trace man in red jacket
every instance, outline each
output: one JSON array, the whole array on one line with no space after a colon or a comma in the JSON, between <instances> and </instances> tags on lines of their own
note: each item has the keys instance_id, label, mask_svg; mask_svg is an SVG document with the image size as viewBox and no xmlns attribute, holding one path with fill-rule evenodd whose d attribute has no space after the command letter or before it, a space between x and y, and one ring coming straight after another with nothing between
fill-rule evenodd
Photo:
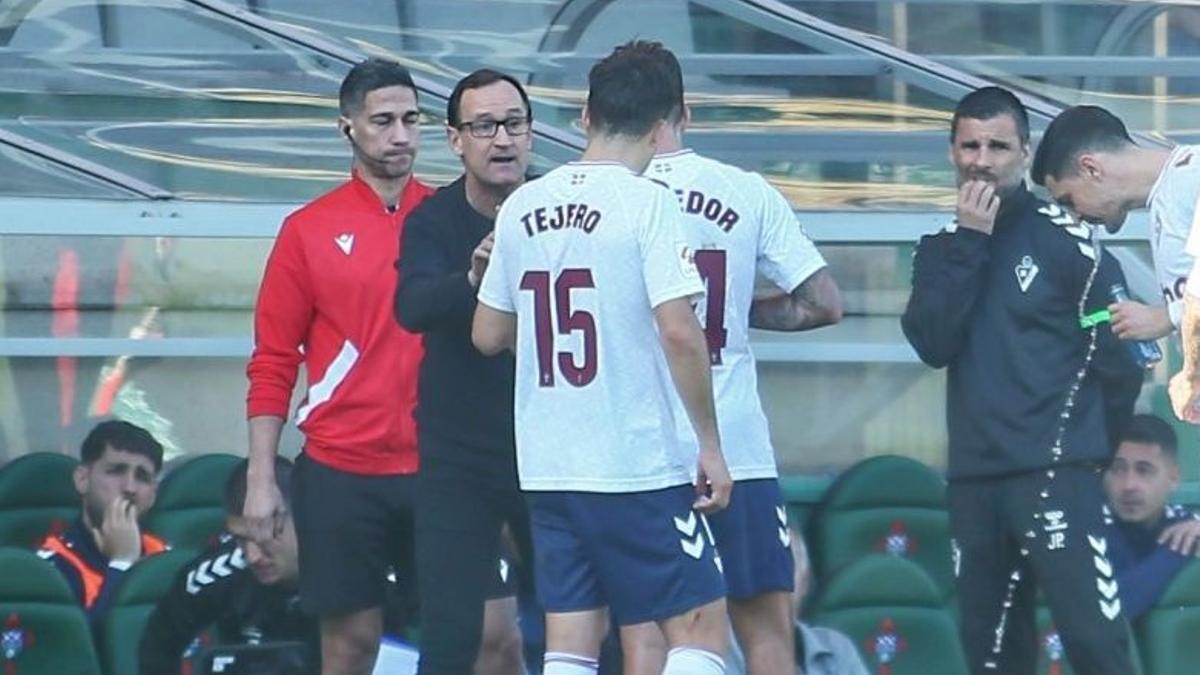
<instances>
[{"instance_id":1,"label":"man in red jacket","mask_svg":"<svg viewBox=\"0 0 1200 675\"><path fill-rule=\"evenodd\" d=\"M391 316L399 241L404 219L432 190L411 175L419 140L417 92L407 69L393 62L373 58L354 67L340 86L338 127L354 151L353 171L349 181L290 215L283 224L266 266L255 311L255 348L248 366L249 470L244 515L254 537L263 542L281 533L287 510L272 473L280 435L301 361L306 369L307 394L295 414L306 443L296 463L291 502L299 546L301 600L305 609L321 618L322 675L361 675L372 670L382 630L382 599L387 576L392 572L407 583L415 578L411 547L414 477L418 464L414 418L419 364L423 355L420 337L402 330Z\"/></svg>"}]
</instances>

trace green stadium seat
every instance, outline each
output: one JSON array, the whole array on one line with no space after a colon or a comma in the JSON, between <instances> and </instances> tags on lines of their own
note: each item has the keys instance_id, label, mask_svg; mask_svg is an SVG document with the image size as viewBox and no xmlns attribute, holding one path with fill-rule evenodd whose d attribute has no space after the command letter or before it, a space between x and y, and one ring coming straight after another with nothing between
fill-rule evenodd
<instances>
[{"instance_id":1,"label":"green stadium seat","mask_svg":"<svg viewBox=\"0 0 1200 675\"><path fill-rule=\"evenodd\" d=\"M1145 672L1152 675L1194 675L1200 662L1200 601L1200 562L1192 561L1180 571L1163 594L1156 606L1152 608L1138 621L1134 631L1138 641Z\"/></svg>"},{"instance_id":2,"label":"green stadium seat","mask_svg":"<svg viewBox=\"0 0 1200 675\"><path fill-rule=\"evenodd\" d=\"M216 453L196 456L183 461L168 472L161 482L156 503L146 519L147 529L165 540L174 547L201 550L205 549L224 526L225 514L223 503L224 486L232 469L242 458L235 455Z\"/></svg>"},{"instance_id":3,"label":"green stadium seat","mask_svg":"<svg viewBox=\"0 0 1200 675\"><path fill-rule=\"evenodd\" d=\"M101 671L93 643L91 630L85 615L70 591L66 582L55 568L32 552L16 548L0 548L0 624L0 667L5 672L23 674L100 675Z\"/></svg>"},{"instance_id":4,"label":"green stadium seat","mask_svg":"<svg viewBox=\"0 0 1200 675\"><path fill-rule=\"evenodd\" d=\"M897 556L874 553L861 558L831 579L808 613L813 624L837 629L848 635L859 648L869 672L889 672L893 675L964 675L968 672L955 624L943 607L944 596L926 572L914 562Z\"/></svg>"},{"instance_id":5,"label":"green stadium seat","mask_svg":"<svg viewBox=\"0 0 1200 675\"><path fill-rule=\"evenodd\" d=\"M1069 665L1061 640L1055 627L1048 607L1042 605L1037 608L1036 619L1038 642L1038 659L1035 675L1074 675L1075 671ZM1128 636L1135 670L1131 675L1141 675L1146 672L1142 664L1139 647L1131 629Z\"/></svg>"},{"instance_id":6,"label":"green stadium seat","mask_svg":"<svg viewBox=\"0 0 1200 675\"><path fill-rule=\"evenodd\" d=\"M953 591L953 571L950 545L949 518L945 505L945 480L920 462L908 458L888 455L867 459L851 467L831 485L810 521L806 540L810 547L814 571L818 579L828 578L864 556L874 553L885 553L910 559L920 565L933 580L944 598Z\"/></svg>"},{"instance_id":7,"label":"green stadium seat","mask_svg":"<svg viewBox=\"0 0 1200 675\"><path fill-rule=\"evenodd\" d=\"M832 483L832 479L825 475L781 475L778 480L781 492L787 511L789 526L802 532L806 530L809 517L820 502L822 496Z\"/></svg>"},{"instance_id":8,"label":"green stadium seat","mask_svg":"<svg viewBox=\"0 0 1200 675\"><path fill-rule=\"evenodd\" d=\"M1038 655L1036 675L1074 675L1074 671L1068 663L1063 645L1053 621L1048 608L1040 605L1036 611L1036 630L1038 638Z\"/></svg>"},{"instance_id":9,"label":"green stadium seat","mask_svg":"<svg viewBox=\"0 0 1200 675\"><path fill-rule=\"evenodd\" d=\"M79 516L81 502L73 481L73 471L78 462L69 456L47 452L37 452L18 457L0 469L0 546L13 546L34 549L57 522L65 526Z\"/></svg>"},{"instance_id":10,"label":"green stadium seat","mask_svg":"<svg viewBox=\"0 0 1200 675\"><path fill-rule=\"evenodd\" d=\"M141 638L150 615L160 599L166 594L179 571L196 557L196 551L182 549L174 549L141 560L130 569L117 592L103 623L101 651L106 673L110 675L131 675L139 672L138 654Z\"/></svg>"}]
</instances>

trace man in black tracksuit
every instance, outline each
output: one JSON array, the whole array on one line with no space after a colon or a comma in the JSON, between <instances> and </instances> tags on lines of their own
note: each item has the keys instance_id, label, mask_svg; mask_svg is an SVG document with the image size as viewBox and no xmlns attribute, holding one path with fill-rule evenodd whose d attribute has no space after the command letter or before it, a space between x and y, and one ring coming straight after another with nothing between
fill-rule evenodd
<instances>
[{"instance_id":1,"label":"man in black tracksuit","mask_svg":"<svg viewBox=\"0 0 1200 675\"><path fill-rule=\"evenodd\" d=\"M1028 123L1024 108L1010 92L990 86L964 97L955 113L950 152L959 174L957 223L940 233L923 237L914 256L913 291L902 320L904 332L922 360L933 367L949 367L947 394L949 504L964 647L972 673L1033 674L1037 656L1034 614L1037 587L1041 587L1075 672L1093 675L1133 673L1115 576L1108 560L1101 471L1108 463L1141 386L1141 372L1106 323L1084 328L1080 319L1108 306L1111 286L1125 281L1115 258L1099 249L1090 226L1078 223L1058 207L1041 202L1025 189L1023 178L1029 156Z\"/></svg>"},{"instance_id":2,"label":"man in black tracksuit","mask_svg":"<svg viewBox=\"0 0 1200 675\"><path fill-rule=\"evenodd\" d=\"M419 671L422 675L471 675L483 632L486 592L499 553L502 526L508 525L530 565L528 516L517 482L513 417L514 357L508 353L486 358L473 347L470 336L478 286L491 251L493 221L502 200L523 182L530 149L530 110L526 94L514 78L486 69L472 73L458 83L449 99L447 121L451 149L462 158L466 174L428 199L409 216L401 242L395 316L407 330L423 333L426 354L421 366L417 418L421 463L417 481L416 548L422 643ZM520 654L515 598L487 602L487 623L509 622L518 643L516 650L492 650ZM510 663L494 665L490 672L524 673L520 657Z\"/></svg>"},{"instance_id":3,"label":"man in black tracksuit","mask_svg":"<svg viewBox=\"0 0 1200 675\"><path fill-rule=\"evenodd\" d=\"M217 645L234 645L297 642L305 647L271 654L271 663L256 663L258 668L288 675L319 672L320 637L317 619L301 611L298 592L298 554L294 525L289 515L276 538L259 544L243 536L244 544L229 536L218 548L195 559L181 570L149 618L139 648L139 675L178 675L182 654L207 627L215 628L209 633ZM245 524L241 514L245 500L247 463L242 461L231 474L225 489L226 527L231 533L244 535ZM290 503L292 463L283 457L275 457L274 477L286 503Z\"/></svg>"},{"instance_id":4,"label":"man in black tracksuit","mask_svg":"<svg viewBox=\"0 0 1200 675\"><path fill-rule=\"evenodd\" d=\"M198 558L183 569L148 621L139 650L139 671L141 675L178 675L186 651L208 627L217 645L235 645L292 642L303 644L304 648L281 651L273 655L272 666L278 673L316 673L319 659L319 634L317 620L301 611L296 581L265 584L256 579L241 547L231 538L214 551Z\"/></svg>"}]
</instances>

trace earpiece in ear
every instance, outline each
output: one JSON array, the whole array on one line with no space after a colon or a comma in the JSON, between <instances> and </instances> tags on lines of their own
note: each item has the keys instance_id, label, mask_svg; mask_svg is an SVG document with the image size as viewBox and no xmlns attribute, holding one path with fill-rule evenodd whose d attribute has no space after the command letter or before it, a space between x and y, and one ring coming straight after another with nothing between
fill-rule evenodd
<instances>
[{"instance_id":1,"label":"earpiece in ear","mask_svg":"<svg viewBox=\"0 0 1200 675\"><path fill-rule=\"evenodd\" d=\"M352 140L352 130L350 126L346 126L342 128L343 133L348 139Z\"/></svg>"}]
</instances>

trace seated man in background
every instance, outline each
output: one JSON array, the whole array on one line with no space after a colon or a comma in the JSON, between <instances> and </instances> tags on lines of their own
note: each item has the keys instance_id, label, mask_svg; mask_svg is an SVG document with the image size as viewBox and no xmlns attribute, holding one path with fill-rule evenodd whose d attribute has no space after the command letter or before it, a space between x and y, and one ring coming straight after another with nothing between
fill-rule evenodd
<instances>
[{"instance_id":1,"label":"seated man in background","mask_svg":"<svg viewBox=\"0 0 1200 675\"><path fill-rule=\"evenodd\" d=\"M1111 510L1116 517L1109 547L1111 559L1117 571L1120 596L1124 603L1124 611L1132 621L1155 604L1173 577L1191 557L1200 555L1200 522L1194 514L1181 507L1166 504L1170 495L1177 487L1180 479L1176 433L1166 421L1152 415L1136 414L1123 433L1116 455L1105 475L1105 486Z\"/></svg>"},{"instance_id":2,"label":"seated man in background","mask_svg":"<svg viewBox=\"0 0 1200 675\"><path fill-rule=\"evenodd\" d=\"M298 642L308 646L308 650L279 650L277 669L282 673L318 672L320 641L318 619L302 612L299 602L299 555L290 501L293 463L279 455L274 458L274 477L286 510L280 534L260 544L252 539L243 512L246 496L248 463L244 461L235 467L225 487L226 530L233 535L214 551L200 556L183 568L150 617L140 645L140 675L178 675L182 655L204 629L215 625L215 644L228 645ZM484 645L474 667L482 675L499 675L504 672L488 664L512 662L513 655L495 653L506 645L520 649L521 637L500 631L517 632L514 623L490 622L485 625ZM413 608L401 607L403 594L397 589L385 604L385 629L402 627ZM508 574L505 560L489 591L490 597L508 597L514 594L507 581L517 576Z\"/></svg>"},{"instance_id":3,"label":"seated man in background","mask_svg":"<svg viewBox=\"0 0 1200 675\"><path fill-rule=\"evenodd\" d=\"M130 423L119 420L109 420L100 423L88 433L81 447L81 461L74 471L73 480L82 502L81 517L61 532L48 534L40 545L38 555L54 564L63 575L93 624L103 616L127 570L142 557L163 551L167 547L161 539L140 530L139 521L155 503L158 475L162 467L163 447L148 431Z\"/></svg>"},{"instance_id":4,"label":"seated man in background","mask_svg":"<svg viewBox=\"0 0 1200 675\"><path fill-rule=\"evenodd\" d=\"M290 514L285 520L280 535L260 545L242 536L247 464L243 462L234 469L225 487L226 530L234 535L215 550L201 556L181 570L171 588L150 616L140 647L140 674L145 675L175 675L180 672L180 660L185 650L206 627L215 626L215 640L220 644L240 644L296 641L310 646L311 653L280 655L301 662L305 668L315 671L320 641L317 620L300 611L297 594L298 558L295 530ZM275 480L290 512L291 461L277 455L274 472Z\"/></svg>"},{"instance_id":5,"label":"seated man in background","mask_svg":"<svg viewBox=\"0 0 1200 675\"><path fill-rule=\"evenodd\" d=\"M794 560L794 588L792 594L794 625L796 675L868 675L868 671L854 643L849 637L834 629L809 625L800 619L804 601L810 589L811 581L811 566L806 545L800 532L793 528L789 528L792 555ZM734 640L726 675L739 675L746 672L744 657Z\"/></svg>"}]
</instances>

